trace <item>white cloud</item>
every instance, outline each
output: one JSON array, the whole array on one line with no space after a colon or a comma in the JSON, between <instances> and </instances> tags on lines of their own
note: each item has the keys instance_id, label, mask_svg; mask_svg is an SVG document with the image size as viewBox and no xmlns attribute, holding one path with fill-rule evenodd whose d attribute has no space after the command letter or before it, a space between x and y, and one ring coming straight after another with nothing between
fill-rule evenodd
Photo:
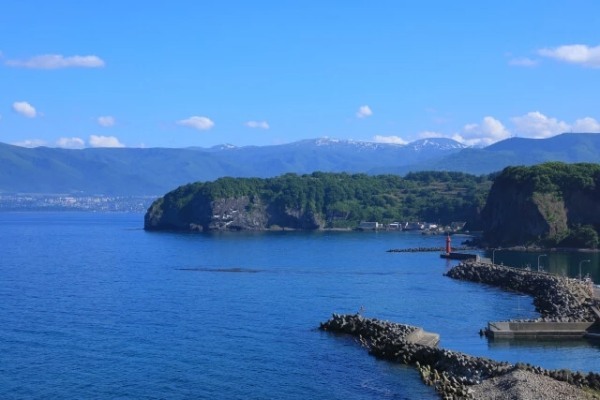
<instances>
[{"instance_id":1,"label":"white cloud","mask_svg":"<svg viewBox=\"0 0 600 400\"><path fill-rule=\"evenodd\" d=\"M6 61L6 65L14 67L19 67L35 69L54 69L75 67L92 68L104 67L105 63L102 59L94 55L81 56L77 55L73 56L65 56L57 54L47 54L45 55L39 55L26 60L10 60Z\"/></svg>"},{"instance_id":2,"label":"white cloud","mask_svg":"<svg viewBox=\"0 0 600 400\"><path fill-rule=\"evenodd\" d=\"M25 140L20 142L16 142L12 143L13 145L23 147L32 148L36 147L45 146L46 144L47 143L43 140L39 139L32 139L28 140Z\"/></svg>"},{"instance_id":3,"label":"white cloud","mask_svg":"<svg viewBox=\"0 0 600 400\"><path fill-rule=\"evenodd\" d=\"M490 116L483 117L482 123L478 125L474 124L469 125L469 129L470 133L475 133L478 131L482 133L487 136L494 138L505 138L511 135L510 133L504 126L500 121Z\"/></svg>"},{"instance_id":4,"label":"white cloud","mask_svg":"<svg viewBox=\"0 0 600 400\"><path fill-rule=\"evenodd\" d=\"M454 134L452 138L460 142L470 146L486 146L501 140L508 138L511 134L505 126L497 119L490 116L483 117L482 123L471 123L464 126L462 132Z\"/></svg>"},{"instance_id":5,"label":"white cloud","mask_svg":"<svg viewBox=\"0 0 600 400\"><path fill-rule=\"evenodd\" d=\"M438 132L432 131L425 131L421 132L416 136L420 139L439 138L445 137L444 136L444 135Z\"/></svg>"},{"instance_id":6,"label":"white cloud","mask_svg":"<svg viewBox=\"0 0 600 400\"><path fill-rule=\"evenodd\" d=\"M553 118L548 117L537 111L528 113L522 116L511 118L513 126L510 130L499 120L491 116L486 116L478 123L467 124L458 132L451 134L446 134L434 131L422 131L415 136L420 139L448 137L468 146L479 147L484 147L514 136L512 132L521 137L532 138L545 138L566 132L589 133L600 133L600 121L590 117L579 118L572 124ZM374 141L380 143L387 143L406 144L407 141L398 136L383 136L379 135L374 137Z\"/></svg>"},{"instance_id":7,"label":"white cloud","mask_svg":"<svg viewBox=\"0 0 600 400\"><path fill-rule=\"evenodd\" d=\"M365 118L371 116L373 113L369 106L367 105L362 105L364 106L360 106L356 114L357 117L360 118Z\"/></svg>"},{"instance_id":8,"label":"white cloud","mask_svg":"<svg viewBox=\"0 0 600 400\"><path fill-rule=\"evenodd\" d=\"M245 126L252 128L269 129L270 127L267 121L249 121L245 123Z\"/></svg>"},{"instance_id":9,"label":"white cloud","mask_svg":"<svg viewBox=\"0 0 600 400\"><path fill-rule=\"evenodd\" d=\"M600 122L599 122L593 118L589 117L584 117L586 118L579 119L575 121L571 128L571 131L579 133L600 133Z\"/></svg>"},{"instance_id":10,"label":"white cloud","mask_svg":"<svg viewBox=\"0 0 600 400\"><path fill-rule=\"evenodd\" d=\"M105 127L110 127L115 125L115 118L111 116L101 116L97 118L97 122L100 126Z\"/></svg>"},{"instance_id":11,"label":"white cloud","mask_svg":"<svg viewBox=\"0 0 600 400\"><path fill-rule=\"evenodd\" d=\"M100 147L121 148L126 146L120 142L117 137L111 136L104 136L90 135L88 143L92 147Z\"/></svg>"},{"instance_id":12,"label":"white cloud","mask_svg":"<svg viewBox=\"0 0 600 400\"><path fill-rule=\"evenodd\" d=\"M513 66L528 67L534 67L538 65L538 61L525 57L517 57L519 58L514 58L510 60L509 61L509 65Z\"/></svg>"},{"instance_id":13,"label":"white cloud","mask_svg":"<svg viewBox=\"0 0 600 400\"><path fill-rule=\"evenodd\" d=\"M551 58L569 63L592 67L600 67L600 46L592 47L581 44L576 44L572 45L565 45L549 49L542 49L538 51L538 54L542 56Z\"/></svg>"},{"instance_id":14,"label":"white cloud","mask_svg":"<svg viewBox=\"0 0 600 400\"><path fill-rule=\"evenodd\" d=\"M563 121L560 121L555 118L550 118L539 112L535 111L519 117L514 117L511 119L516 128L517 132L527 137L536 138L547 138L561 133L568 132L571 128L568 124Z\"/></svg>"},{"instance_id":15,"label":"white cloud","mask_svg":"<svg viewBox=\"0 0 600 400\"><path fill-rule=\"evenodd\" d=\"M21 102L14 102L12 106L13 110L18 113L26 117L31 118L35 118L37 114L37 112L35 108L30 104L29 103L24 101L19 101Z\"/></svg>"},{"instance_id":16,"label":"white cloud","mask_svg":"<svg viewBox=\"0 0 600 400\"><path fill-rule=\"evenodd\" d=\"M185 119L177 121L177 124L184 126L190 127L199 130L209 130L215 126L214 122L208 118L203 116L192 116L192 117Z\"/></svg>"},{"instance_id":17,"label":"white cloud","mask_svg":"<svg viewBox=\"0 0 600 400\"><path fill-rule=\"evenodd\" d=\"M403 145L408 143L407 141L398 136L386 136L376 135L375 137L374 135L374 141L377 143L400 144Z\"/></svg>"},{"instance_id":18,"label":"white cloud","mask_svg":"<svg viewBox=\"0 0 600 400\"><path fill-rule=\"evenodd\" d=\"M69 138L65 137L60 137L56 142L56 146L61 148L72 149L81 149L85 147L85 143L83 139L76 137Z\"/></svg>"},{"instance_id":19,"label":"white cloud","mask_svg":"<svg viewBox=\"0 0 600 400\"><path fill-rule=\"evenodd\" d=\"M458 133L454 133L450 138L458 142L462 143L466 145L468 145L465 138L460 134Z\"/></svg>"}]
</instances>

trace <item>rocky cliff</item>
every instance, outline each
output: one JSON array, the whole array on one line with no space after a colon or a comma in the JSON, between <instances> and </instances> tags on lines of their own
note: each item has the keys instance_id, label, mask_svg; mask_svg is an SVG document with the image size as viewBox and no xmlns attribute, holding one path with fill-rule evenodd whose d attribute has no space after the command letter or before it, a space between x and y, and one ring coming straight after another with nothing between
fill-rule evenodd
<instances>
[{"instance_id":1,"label":"rocky cliff","mask_svg":"<svg viewBox=\"0 0 600 400\"><path fill-rule=\"evenodd\" d=\"M271 229L302 229L313 230L322 228L323 224L314 213L303 209L287 207L280 208L275 204L265 204L259 196L251 195L216 197L211 193L197 189L194 185L187 185L174 191L155 201L147 211L144 222L144 229L151 230L208 231L235 231L244 230L259 231Z\"/></svg>"},{"instance_id":2,"label":"rocky cliff","mask_svg":"<svg viewBox=\"0 0 600 400\"><path fill-rule=\"evenodd\" d=\"M592 227L597 231L600 226L600 164L577 164L547 163L531 167L509 167L502 171L494 181L482 213L482 221L484 232L484 240L488 245L497 246L534 244L559 244L572 233L574 227L583 225Z\"/></svg>"}]
</instances>

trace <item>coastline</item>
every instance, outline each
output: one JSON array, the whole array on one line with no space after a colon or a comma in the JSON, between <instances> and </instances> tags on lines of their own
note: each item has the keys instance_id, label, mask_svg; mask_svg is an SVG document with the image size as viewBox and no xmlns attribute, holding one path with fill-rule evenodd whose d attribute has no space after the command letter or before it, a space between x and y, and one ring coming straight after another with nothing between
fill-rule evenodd
<instances>
[{"instance_id":1,"label":"coastline","mask_svg":"<svg viewBox=\"0 0 600 400\"><path fill-rule=\"evenodd\" d=\"M420 328L408 325L364 317L358 313L353 315L343 315L333 314L329 320L320 324L319 330L356 337L356 341L374 357L392 362L413 366L418 369L424 383L435 388L441 398L448 399L540 399L559 398L565 400L585 400L600 399L600 375L596 373L584 374L567 370L549 370L528 364L501 362L419 343L411 339L411 335Z\"/></svg>"},{"instance_id":2,"label":"coastline","mask_svg":"<svg viewBox=\"0 0 600 400\"><path fill-rule=\"evenodd\" d=\"M424 383L434 387L443 399L538 399L556 398L567 399L600 399L600 375L596 372L583 373L565 369L553 370L522 363L512 364L474 356L437 347L437 343L425 344L411 340L411 333L421 328L366 318L357 313L353 315L333 315L331 319L319 325L321 330L352 335L373 356L390 361L414 366L418 369ZM535 271L529 271L480 262L465 262L454 267L445 274L450 278L492 285L533 296L536 308L541 317L535 320L514 322L533 324L588 322L594 325L599 317L595 310L600 304L585 282Z\"/></svg>"}]
</instances>

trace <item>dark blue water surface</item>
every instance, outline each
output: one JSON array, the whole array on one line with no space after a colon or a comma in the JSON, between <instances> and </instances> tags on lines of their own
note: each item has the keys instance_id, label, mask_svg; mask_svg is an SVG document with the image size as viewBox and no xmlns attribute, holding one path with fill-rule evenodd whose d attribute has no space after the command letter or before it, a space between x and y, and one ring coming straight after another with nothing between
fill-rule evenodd
<instances>
[{"instance_id":1,"label":"dark blue water surface","mask_svg":"<svg viewBox=\"0 0 600 400\"><path fill-rule=\"evenodd\" d=\"M590 341L491 343L477 333L488 321L535 316L530 298L471 283L455 281L442 275L451 266L435 253L387 253L391 248L443 246L443 237L405 233L301 232L205 234L148 233L142 230L143 215L76 213L0 213L0 398L94 398L359 399L423 399L438 398L432 389L423 385L413 368L376 360L351 339L320 332L315 328L333 312L353 313L364 307L364 315L416 325L440 334L443 347L500 360L528 362L548 367L600 371L600 346Z\"/></svg>"}]
</instances>

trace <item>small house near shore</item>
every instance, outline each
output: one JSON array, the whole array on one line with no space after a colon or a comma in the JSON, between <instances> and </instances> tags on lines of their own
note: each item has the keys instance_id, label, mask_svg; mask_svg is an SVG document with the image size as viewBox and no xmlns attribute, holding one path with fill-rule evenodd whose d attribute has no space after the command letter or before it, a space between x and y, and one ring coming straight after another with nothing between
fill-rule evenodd
<instances>
[{"instance_id":1,"label":"small house near shore","mask_svg":"<svg viewBox=\"0 0 600 400\"><path fill-rule=\"evenodd\" d=\"M375 230L379 229L383 227L383 224L382 224L378 222L370 222L362 221L359 225L358 229L365 230Z\"/></svg>"}]
</instances>

